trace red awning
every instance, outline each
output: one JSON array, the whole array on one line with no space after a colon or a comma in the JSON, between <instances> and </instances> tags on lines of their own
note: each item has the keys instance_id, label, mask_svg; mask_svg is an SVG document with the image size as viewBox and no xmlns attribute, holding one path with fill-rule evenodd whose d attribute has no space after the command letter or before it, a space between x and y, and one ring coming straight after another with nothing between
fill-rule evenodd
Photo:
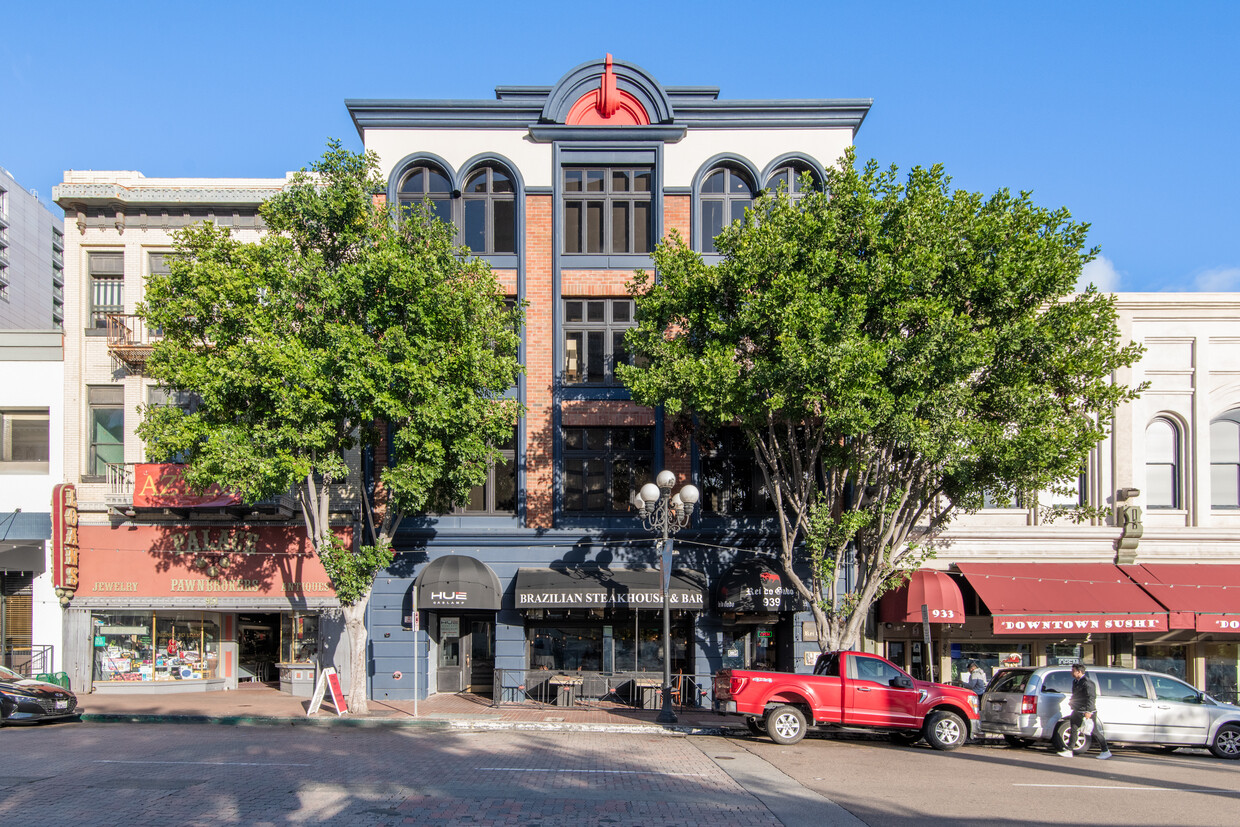
<instances>
[{"instance_id":1,"label":"red awning","mask_svg":"<svg viewBox=\"0 0 1240 827\"><path fill-rule=\"evenodd\" d=\"M880 622L897 623L922 623L922 604L928 607L930 623L964 623L965 617L962 595L957 584L944 572L927 569L921 569L913 572L908 583L898 589L883 596L879 601L878 616Z\"/></svg>"},{"instance_id":2,"label":"red awning","mask_svg":"<svg viewBox=\"0 0 1240 827\"><path fill-rule=\"evenodd\" d=\"M1125 573L1169 610L1171 628L1192 629L1202 632L1240 632L1240 565L1176 564L1142 564L1122 567Z\"/></svg>"},{"instance_id":3,"label":"red awning","mask_svg":"<svg viewBox=\"0 0 1240 827\"><path fill-rule=\"evenodd\" d=\"M1137 632L1165 631L1169 628L1167 610L1143 590L1116 565L1084 563L1008 564L978 564L962 563L957 566L990 610L995 634L1037 634Z\"/></svg>"}]
</instances>

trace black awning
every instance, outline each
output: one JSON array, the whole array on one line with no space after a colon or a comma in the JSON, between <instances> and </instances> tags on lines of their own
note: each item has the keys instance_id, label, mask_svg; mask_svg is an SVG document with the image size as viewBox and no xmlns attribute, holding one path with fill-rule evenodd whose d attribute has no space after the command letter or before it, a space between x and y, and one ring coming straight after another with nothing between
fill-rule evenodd
<instances>
[{"instance_id":1,"label":"black awning","mask_svg":"<svg viewBox=\"0 0 1240 827\"><path fill-rule=\"evenodd\" d=\"M447 555L431 561L418 576L414 585L418 610L433 609L437 610L448 609L495 611L500 610L501 590L497 576L487 565L474 558L462 555Z\"/></svg>"},{"instance_id":2,"label":"black awning","mask_svg":"<svg viewBox=\"0 0 1240 827\"><path fill-rule=\"evenodd\" d=\"M721 577L715 590L716 606L720 611L773 613L791 611L804 611L807 607L805 601L783 575L777 561L771 559L754 557L735 563Z\"/></svg>"},{"instance_id":3,"label":"black awning","mask_svg":"<svg viewBox=\"0 0 1240 827\"><path fill-rule=\"evenodd\" d=\"M595 566L583 566L570 568L520 568L516 580L516 608L523 610L553 608L605 608L662 609L661 572L657 569L608 569ZM672 573L669 590L669 607L676 610L700 611L705 609L706 579L700 572L676 568Z\"/></svg>"}]
</instances>

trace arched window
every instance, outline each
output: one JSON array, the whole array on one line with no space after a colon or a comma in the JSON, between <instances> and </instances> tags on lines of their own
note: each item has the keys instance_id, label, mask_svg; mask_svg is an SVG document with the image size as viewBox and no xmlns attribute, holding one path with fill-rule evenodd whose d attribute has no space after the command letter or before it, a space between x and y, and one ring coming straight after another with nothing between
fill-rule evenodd
<instances>
[{"instance_id":1,"label":"arched window","mask_svg":"<svg viewBox=\"0 0 1240 827\"><path fill-rule=\"evenodd\" d=\"M745 210L753 204L753 187L747 176L733 167L720 167L709 173L703 181L700 189L701 217L701 251L705 253L717 253L714 240L724 227L735 221L744 219Z\"/></svg>"},{"instance_id":2,"label":"arched window","mask_svg":"<svg viewBox=\"0 0 1240 827\"><path fill-rule=\"evenodd\" d=\"M432 208L441 221L452 223L452 189L450 180L444 172L436 167L428 165L420 165L412 168L406 173L398 189L399 206L402 214L413 205L422 203L424 199L429 199Z\"/></svg>"},{"instance_id":3,"label":"arched window","mask_svg":"<svg viewBox=\"0 0 1240 827\"><path fill-rule=\"evenodd\" d=\"M1240 410L1233 410L1212 422L1210 428L1211 490L1211 504L1214 509L1240 509Z\"/></svg>"},{"instance_id":4,"label":"arched window","mask_svg":"<svg viewBox=\"0 0 1240 827\"><path fill-rule=\"evenodd\" d=\"M496 165L486 165L471 173L466 181L463 193L463 214L461 226L463 230L464 242L475 255L516 253L516 214L515 189L512 179L506 171Z\"/></svg>"},{"instance_id":5,"label":"arched window","mask_svg":"<svg viewBox=\"0 0 1240 827\"><path fill-rule=\"evenodd\" d=\"M776 169L767 181L766 187L772 194L778 191L782 185L784 189L794 201L803 197L806 191L803 179L804 174L808 172L813 176L813 171L808 165L801 162L791 162ZM819 185L815 179L814 186Z\"/></svg>"},{"instance_id":6,"label":"arched window","mask_svg":"<svg viewBox=\"0 0 1240 827\"><path fill-rule=\"evenodd\" d=\"M1180 436L1178 427L1170 419L1159 417L1152 421L1146 430L1146 475L1145 488L1147 507L1151 509L1175 509L1181 507L1179 476Z\"/></svg>"}]
</instances>

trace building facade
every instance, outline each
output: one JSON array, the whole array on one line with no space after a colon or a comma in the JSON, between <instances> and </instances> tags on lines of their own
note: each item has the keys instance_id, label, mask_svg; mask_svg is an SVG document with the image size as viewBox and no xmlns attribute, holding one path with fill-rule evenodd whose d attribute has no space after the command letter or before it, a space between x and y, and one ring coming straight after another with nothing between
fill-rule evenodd
<instances>
[{"instance_id":1,"label":"building facade","mask_svg":"<svg viewBox=\"0 0 1240 827\"><path fill-rule=\"evenodd\" d=\"M64 312L64 249L63 220L43 205L36 194L21 187L8 171L0 166L0 330L45 330L63 328Z\"/></svg>"},{"instance_id":2,"label":"building facade","mask_svg":"<svg viewBox=\"0 0 1240 827\"><path fill-rule=\"evenodd\" d=\"M72 588L63 583L65 669L77 691L190 691L231 688L243 681L280 681L288 690L309 694L320 663L347 662L337 651L343 637L332 587L309 543L292 495L249 504L227 491L190 492L181 481L179 465L146 463L145 447L135 432L143 406L195 404L159 388L143 371L153 337L135 313L147 275L164 270L175 230L207 220L228 228L239 241L255 241L264 229L257 206L281 189L288 179L152 179L135 172L69 172L53 194L67 214L64 409L64 479L71 495L76 550L57 548L62 570L76 556ZM352 530L349 504L337 503L342 532Z\"/></svg>"},{"instance_id":3,"label":"building facade","mask_svg":"<svg viewBox=\"0 0 1240 827\"><path fill-rule=\"evenodd\" d=\"M0 438L0 648L0 663L30 674L60 671L63 665L60 606L54 591L51 561L51 503L54 486L61 481L63 462L63 333L58 330L22 331L0 330Z\"/></svg>"},{"instance_id":4,"label":"building facade","mask_svg":"<svg viewBox=\"0 0 1240 827\"><path fill-rule=\"evenodd\" d=\"M750 453L736 434L724 434L714 446L694 446L656 411L636 405L615 376L614 365L625 360L623 333L635 321L626 283L635 269L651 269L653 245L674 232L711 259L714 237L768 187L800 188L803 173L816 182L852 143L871 103L867 100L724 100L714 87L665 87L640 67L608 58L579 65L548 87L497 87L494 100L351 100L346 103L366 148L378 154L389 201L402 206L427 199L442 218L457 224L459 241L488 260L511 299L527 303L521 356L527 371L515 392L528 409L507 449L511 458L460 512L408 521L397 536L397 564L377 578L370 610L373 697L394 699L465 689L505 699L550 694L548 681L583 680L574 690L595 697L617 690L640 700L637 684L660 672L663 656L658 544L629 507L629 496L664 468L704 489L701 515L676 540L671 661L679 696L699 701L709 687L709 673L726 663L793 669L813 644L802 640L794 601L771 562L769 511Z\"/></svg>"}]
</instances>

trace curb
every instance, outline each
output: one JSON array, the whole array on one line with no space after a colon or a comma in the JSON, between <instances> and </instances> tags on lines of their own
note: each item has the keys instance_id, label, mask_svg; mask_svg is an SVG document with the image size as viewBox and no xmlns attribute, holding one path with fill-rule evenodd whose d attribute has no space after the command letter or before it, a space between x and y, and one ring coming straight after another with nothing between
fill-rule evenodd
<instances>
[{"instance_id":1,"label":"curb","mask_svg":"<svg viewBox=\"0 0 1240 827\"><path fill-rule=\"evenodd\" d=\"M666 735L726 735L730 728L721 726L552 722L466 720L462 719L362 718L336 717L330 718L257 716L223 716L170 714L83 713L79 719L87 723L181 724L209 724L225 726L299 726L380 729L414 728L492 731L584 732Z\"/></svg>"}]
</instances>

